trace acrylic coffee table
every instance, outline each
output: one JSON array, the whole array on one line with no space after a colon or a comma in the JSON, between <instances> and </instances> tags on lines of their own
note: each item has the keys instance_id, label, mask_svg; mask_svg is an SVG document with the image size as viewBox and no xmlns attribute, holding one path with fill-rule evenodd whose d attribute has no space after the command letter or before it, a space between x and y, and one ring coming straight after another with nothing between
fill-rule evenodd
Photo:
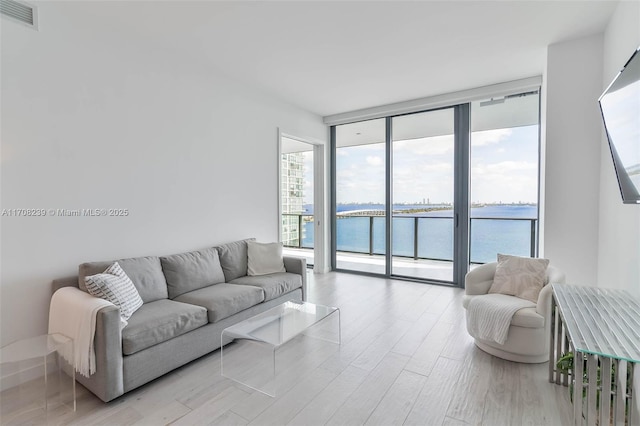
<instances>
[{"instance_id":1,"label":"acrylic coffee table","mask_svg":"<svg viewBox=\"0 0 640 426\"><path fill-rule=\"evenodd\" d=\"M221 335L221 371L223 376L273 397L283 391L286 385L282 373L298 358L305 356L305 348L310 347L305 342L309 337L314 340L320 340L327 344L339 345L341 341L340 322L340 312L338 308L324 306L306 302L290 301L224 329Z\"/></svg>"}]
</instances>

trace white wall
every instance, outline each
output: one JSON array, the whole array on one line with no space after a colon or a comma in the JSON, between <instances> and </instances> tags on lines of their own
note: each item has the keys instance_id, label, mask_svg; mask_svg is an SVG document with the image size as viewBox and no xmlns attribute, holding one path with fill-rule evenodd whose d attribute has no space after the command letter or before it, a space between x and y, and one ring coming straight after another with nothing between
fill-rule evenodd
<instances>
[{"instance_id":1,"label":"white wall","mask_svg":"<svg viewBox=\"0 0 640 426\"><path fill-rule=\"evenodd\" d=\"M567 283L595 286L597 279L600 164L601 140L601 121L597 100L602 90L602 35L588 37L564 42L548 46L546 71L544 76L546 92L543 98L546 118L545 134L544 205L544 238L543 255L555 265L567 273Z\"/></svg>"},{"instance_id":2,"label":"white wall","mask_svg":"<svg viewBox=\"0 0 640 426\"><path fill-rule=\"evenodd\" d=\"M600 205L598 275L598 285L602 287L626 289L640 300L640 205L623 205L617 183L611 157L605 136L603 135L601 146ZM603 75L603 90L606 88L634 51L640 44L640 2L620 2L609 24L604 36ZM634 388L640 390L640 369L636 369L634 376ZM635 419L640 418L640 398L635 398Z\"/></svg>"},{"instance_id":3,"label":"white wall","mask_svg":"<svg viewBox=\"0 0 640 426\"><path fill-rule=\"evenodd\" d=\"M177 54L146 43L143 38L119 33L97 20L84 21L76 3L40 3L40 32L2 20L1 132L1 209L34 208L54 209L125 208L131 213L126 217L1 217L0 344L46 332L52 279L74 275L80 262L143 255L158 255L190 250L251 236L264 241L277 240L277 130L278 126L298 135L326 141L328 135L320 117L274 99Z\"/></svg>"},{"instance_id":4,"label":"white wall","mask_svg":"<svg viewBox=\"0 0 640 426\"><path fill-rule=\"evenodd\" d=\"M599 209L600 219L599 237L600 245L598 261L598 285L604 287L626 289L640 299L640 205L624 205L621 198L606 137L603 133L601 144L600 203ZM604 40L603 72L602 91L606 88L635 50L640 44L640 2L620 2L606 30Z\"/></svg>"}]
</instances>

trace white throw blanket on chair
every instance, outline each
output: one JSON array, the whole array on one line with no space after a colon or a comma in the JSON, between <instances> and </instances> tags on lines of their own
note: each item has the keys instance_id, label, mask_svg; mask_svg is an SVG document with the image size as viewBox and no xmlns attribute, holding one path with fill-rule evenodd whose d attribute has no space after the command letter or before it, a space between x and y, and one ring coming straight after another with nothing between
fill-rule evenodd
<instances>
[{"instance_id":1,"label":"white throw blanket on chair","mask_svg":"<svg viewBox=\"0 0 640 426\"><path fill-rule=\"evenodd\" d=\"M49 322L49 333L59 333L73 339L73 358L70 353L61 353L69 363L74 358L76 371L82 375L88 377L95 372L96 368L94 345L94 338L97 312L105 306L116 306L108 301L91 295L74 287L62 287L53 294L50 305Z\"/></svg>"},{"instance_id":2,"label":"white throw blanket on chair","mask_svg":"<svg viewBox=\"0 0 640 426\"><path fill-rule=\"evenodd\" d=\"M520 309L537 306L536 304L530 301L516 297L500 294L488 294L474 297L470 300L467 309L467 327L470 335L478 339L495 342L499 344L504 344L507 339L509 326L514 315Z\"/></svg>"}]
</instances>

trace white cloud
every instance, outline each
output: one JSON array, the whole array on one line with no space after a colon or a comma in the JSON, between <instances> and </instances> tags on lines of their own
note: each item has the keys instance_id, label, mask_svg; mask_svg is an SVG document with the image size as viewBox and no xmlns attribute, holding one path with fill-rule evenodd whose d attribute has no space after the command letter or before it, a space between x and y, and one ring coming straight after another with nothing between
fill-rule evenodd
<instances>
[{"instance_id":1,"label":"white cloud","mask_svg":"<svg viewBox=\"0 0 640 426\"><path fill-rule=\"evenodd\" d=\"M441 155L453 152L454 144L454 140L453 135L441 136L415 139L400 141L394 141L393 146L394 154L400 154L405 153L422 156L427 155Z\"/></svg>"},{"instance_id":2,"label":"white cloud","mask_svg":"<svg viewBox=\"0 0 640 426\"><path fill-rule=\"evenodd\" d=\"M383 164L383 161L381 157L377 156L367 156L366 159L367 164L373 166L379 166Z\"/></svg>"},{"instance_id":3,"label":"white cloud","mask_svg":"<svg viewBox=\"0 0 640 426\"><path fill-rule=\"evenodd\" d=\"M414 182L434 176L450 175L453 168L453 164L446 162L438 162L430 163L421 162L403 166L399 168L397 164L393 172L394 180L405 178L410 179Z\"/></svg>"},{"instance_id":4,"label":"white cloud","mask_svg":"<svg viewBox=\"0 0 640 426\"><path fill-rule=\"evenodd\" d=\"M451 171L453 167L451 163L439 163L435 164L423 165L421 168L422 171L427 172L447 172Z\"/></svg>"},{"instance_id":5,"label":"white cloud","mask_svg":"<svg viewBox=\"0 0 640 426\"><path fill-rule=\"evenodd\" d=\"M472 174L471 187L473 199L486 202L499 201L507 202L536 201L538 188L537 149L529 148L533 143L527 143L538 131L516 128L473 132L473 146L488 146L472 156ZM432 202L451 201L453 192L453 136L444 136L398 141L393 142L393 194L395 202L413 202L428 198ZM338 160L337 193L338 202L354 202L383 201L385 193L384 169L385 165L384 145L379 144L349 147L337 151L340 156ZM509 155L500 154L507 151Z\"/></svg>"},{"instance_id":6,"label":"white cloud","mask_svg":"<svg viewBox=\"0 0 640 426\"><path fill-rule=\"evenodd\" d=\"M393 179L393 194L395 202L417 202L427 198L434 202L448 202L452 201L453 193L453 167L451 163L445 162L435 162L427 163L424 158L421 161L394 168Z\"/></svg>"},{"instance_id":7,"label":"white cloud","mask_svg":"<svg viewBox=\"0 0 640 426\"><path fill-rule=\"evenodd\" d=\"M537 201L537 166L535 162L519 161L506 161L502 162L489 164L477 164L473 165L471 173L471 183L472 199L488 202L495 202L499 201L508 202L516 202L520 201L533 202Z\"/></svg>"},{"instance_id":8,"label":"white cloud","mask_svg":"<svg viewBox=\"0 0 640 426\"><path fill-rule=\"evenodd\" d=\"M347 169L342 169L337 172L337 175L338 179L347 179L352 178L357 176L357 172L353 170Z\"/></svg>"},{"instance_id":9,"label":"white cloud","mask_svg":"<svg viewBox=\"0 0 640 426\"><path fill-rule=\"evenodd\" d=\"M339 181L338 180L336 190L337 190L336 197L338 203L363 202L380 202L384 200L385 194L385 184L384 180L369 180L352 179Z\"/></svg>"},{"instance_id":10,"label":"white cloud","mask_svg":"<svg viewBox=\"0 0 640 426\"><path fill-rule=\"evenodd\" d=\"M536 163L524 161L504 161L502 162L490 164L483 166L478 167L477 170L483 170L489 173L498 173L503 174L520 171L537 170Z\"/></svg>"},{"instance_id":11,"label":"white cloud","mask_svg":"<svg viewBox=\"0 0 640 426\"><path fill-rule=\"evenodd\" d=\"M377 143L373 144L367 145L367 148L372 151L375 151L382 152L386 151L386 148L384 143Z\"/></svg>"},{"instance_id":12,"label":"white cloud","mask_svg":"<svg viewBox=\"0 0 640 426\"><path fill-rule=\"evenodd\" d=\"M512 129L493 129L495 130L479 131L473 132L471 136L471 146L473 147L484 146L492 144L496 144L509 137L512 133Z\"/></svg>"}]
</instances>

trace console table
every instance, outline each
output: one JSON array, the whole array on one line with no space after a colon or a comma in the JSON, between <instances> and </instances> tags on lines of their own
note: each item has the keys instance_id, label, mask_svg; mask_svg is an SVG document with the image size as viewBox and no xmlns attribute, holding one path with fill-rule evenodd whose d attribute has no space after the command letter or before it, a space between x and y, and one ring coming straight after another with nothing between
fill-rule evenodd
<instances>
[{"instance_id":1,"label":"console table","mask_svg":"<svg viewBox=\"0 0 640 426\"><path fill-rule=\"evenodd\" d=\"M566 386L571 385L574 425L603 425L638 425L640 419L632 419L633 375L634 364L640 363L640 303L626 291L552 283L551 336L549 371L549 381ZM573 353L573 368L567 373L559 370L556 365L558 359L568 352Z\"/></svg>"},{"instance_id":2,"label":"console table","mask_svg":"<svg viewBox=\"0 0 640 426\"><path fill-rule=\"evenodd\" d=\"M0 424L32 424L47 423L48 412L55 410L59 414L62 406L66 406L68 410L76 411L76 397L73 340L61 334L47 334L17 341L6 346L0 348L0 366L10 387L2 392L0 396L2 403L0 418ZM66 366L70 367L70 376L63 373ZM63 353L71 358L69 364L64 358ZM32 380L31 374L42 375Z\"/></svg>"}]
</instances>

